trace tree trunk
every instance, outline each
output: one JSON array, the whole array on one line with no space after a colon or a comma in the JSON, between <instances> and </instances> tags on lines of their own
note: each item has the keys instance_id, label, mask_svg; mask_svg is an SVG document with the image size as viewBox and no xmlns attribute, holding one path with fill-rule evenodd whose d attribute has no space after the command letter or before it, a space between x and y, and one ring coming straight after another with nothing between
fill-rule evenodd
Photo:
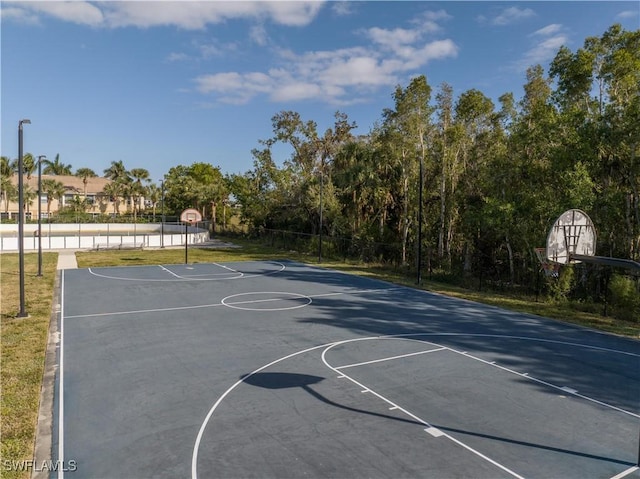
<instances>
[{"instance_id":1,"label":"tree trunk","mask_svg":"<svg viewBox=\"0 0 640 479\"><path fill-rule=\"evenodd\" d=\"M515 282L515 274L513 258L513 252L508 235L505 236L506 245L508 252L509 261L510 283L512 286Z\"/></svg>"},{"instance_id":2,"label":"tree trunk","mask_svg":"<svg viewBox=\"0 0 640 479\"><path fill-rule=\"evenodd\" d=\"M216 214L216 204L215 202L211 202L212 210L212 232L215 233L216 231L216 225L217 221Z\"/></svg>"}]
</instances>

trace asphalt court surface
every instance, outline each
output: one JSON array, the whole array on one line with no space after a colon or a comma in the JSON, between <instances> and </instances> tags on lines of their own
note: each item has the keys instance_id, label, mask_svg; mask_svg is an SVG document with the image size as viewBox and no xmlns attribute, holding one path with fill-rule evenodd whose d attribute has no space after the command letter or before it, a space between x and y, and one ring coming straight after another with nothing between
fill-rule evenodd
<instances>
[{"instance_id":1,"label":"asphalt court surface","mask_svg":"<svg viewBox=\"0 0 640 479\"><path fill-rule=\"evenodd\" d=\"M62 273L59 360L54 409L52 458L68 466L51 477L132 478L357 477L497 478L508 477L573 478L640 478L637 466L640 428L640 342L531 316L293 262L269 261L66 270Z\"/></svg>"}]
</instances>

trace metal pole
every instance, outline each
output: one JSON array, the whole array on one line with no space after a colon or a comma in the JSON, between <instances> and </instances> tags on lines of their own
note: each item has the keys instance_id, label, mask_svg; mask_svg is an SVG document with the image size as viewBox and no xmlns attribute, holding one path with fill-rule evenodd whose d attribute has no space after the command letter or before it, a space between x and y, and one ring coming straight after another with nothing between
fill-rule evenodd
<instances>
[{"instance_id":1,"label":"metal pole","mask_svg":"<svg viewBox=\"0 0 640 479\"><path fill-rule=\"evenodd\" d=\"M185 222L185 264L188 264L188 224L189 223Z\"/></svg>"},{"instance_id":2,"label":"metal pole","mask_svg":"<svg viewBox=\"0 0 640 479\"><path fill-rule=\"evenodd\" d=\"M421 260L422 252L422 219L423 211L422 213L423 193L423 160L421 155L420 160L419 177L420 175L419 184L419 207L418 230L418 246L417 269L417 283L419 286L422 282L421 271L422 262Z\"/></svg>"},{"instance_id":3,"label":"metal pole","mask_svg":"<svg viewBox=\"0 0 640 479\"><path fill-rule=\"evenodd\" d=\"M324 161L322 158L321 162L320 177L320 182L319 199L320 203L319 214L319 235L318 258L319 264L322 260L322 242L323 236L322 238L323 215L323 169Z\"/></svg>"},{"instance_id":4,"label":"metal pole","mask_svg":"<svg viewBox=\"0 0 640 479\"><path fill-rule=\"evenodd\" d=\"M42 193L42 166L41 168L42 160L47 157L42 155L38 157L38 272L37 276L40 277L42 276L42 239L41 241L42 233L41 213Z\"/></svg>"},{"instance_id":5,"label":"metal pole","mask_svg":"<svg viewBox=\"0 0 640 479\"><path fill-rule=\"evenodd\" d=\"M18 187L19 199L18 212L19 216L18 221L18 236L19 258L20 305L17 317L21 318L28 317L25 306L25 294L24 271L24 193L23 174L24 170L23 159L23 124L29 124L31 120L24 119L19 121L18 154Z\"/></svg>"},{"instance_id":6,"label":"metal pole","mask_svg":"<svg viewBox=\"0 0 640 479\"><path fill-rule=\"evenodd\" d=\"M164 248L164 225L165 219L164 200L165 202L164 195L164 182L165 181L161 180L161 193L162 209L161 230L161 248Z\"/></svg>"}]
</instances>

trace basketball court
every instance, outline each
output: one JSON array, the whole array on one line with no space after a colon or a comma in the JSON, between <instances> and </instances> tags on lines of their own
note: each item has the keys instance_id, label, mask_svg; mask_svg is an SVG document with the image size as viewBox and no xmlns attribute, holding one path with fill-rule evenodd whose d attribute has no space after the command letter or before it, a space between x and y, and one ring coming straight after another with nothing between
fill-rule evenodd
<instances>
[{"instance_id":1,"label":"basketball court","mask_svg":"<svg viewBox=\"0 0 640 479\"><path fill-rule=\"evenodd\" d=\"M51 477L133 478L360 477L506 478L510 477L583 478L640 478L638 459L640 420L640 342L561 323L294 262L270 261L119 267L62 271L58 325L58 369L55 386L52 459L62 466Z\"/></svg>"}]
</instances>

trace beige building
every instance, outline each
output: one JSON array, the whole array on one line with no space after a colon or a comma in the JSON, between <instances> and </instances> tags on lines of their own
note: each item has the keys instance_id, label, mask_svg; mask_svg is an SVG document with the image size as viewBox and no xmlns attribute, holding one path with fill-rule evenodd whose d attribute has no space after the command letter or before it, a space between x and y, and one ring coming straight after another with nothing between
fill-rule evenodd
<instances>
[{"instance_id":1,"label":"beige building","mask_svg":"<svg viewBox=\"0 0 640 479\"><path fill-rule=\"evenodd\" d=\"M82 178L70 175L42 175L42 180L51 179L64 184L64 194L61 199L51 198L51 202L44 191L41 198L41 208L42 218L47 218L49 214L54 215L62 208L70 204L76 196L81 200L86 199L86 213L96 216L103 214L112 215L115 211L115 205L112 199L102 193L105 187L111 180L101 177L95 177L87 178L85 183ZM23 178L26 203L25 212L27 220L32 219L37 219L38 205L38 176L34 175L29 178L25 174ZM18 214L18 202L2 194L0 209L2 219L16 218ZM131 204L129 199L121 198L119 202L119 210L122 215L131 210ZM14 174L11 181L17 188L18 176ZM144 198L140 198L140 204L145 205Z\"/></svg>"}]
</instances>

